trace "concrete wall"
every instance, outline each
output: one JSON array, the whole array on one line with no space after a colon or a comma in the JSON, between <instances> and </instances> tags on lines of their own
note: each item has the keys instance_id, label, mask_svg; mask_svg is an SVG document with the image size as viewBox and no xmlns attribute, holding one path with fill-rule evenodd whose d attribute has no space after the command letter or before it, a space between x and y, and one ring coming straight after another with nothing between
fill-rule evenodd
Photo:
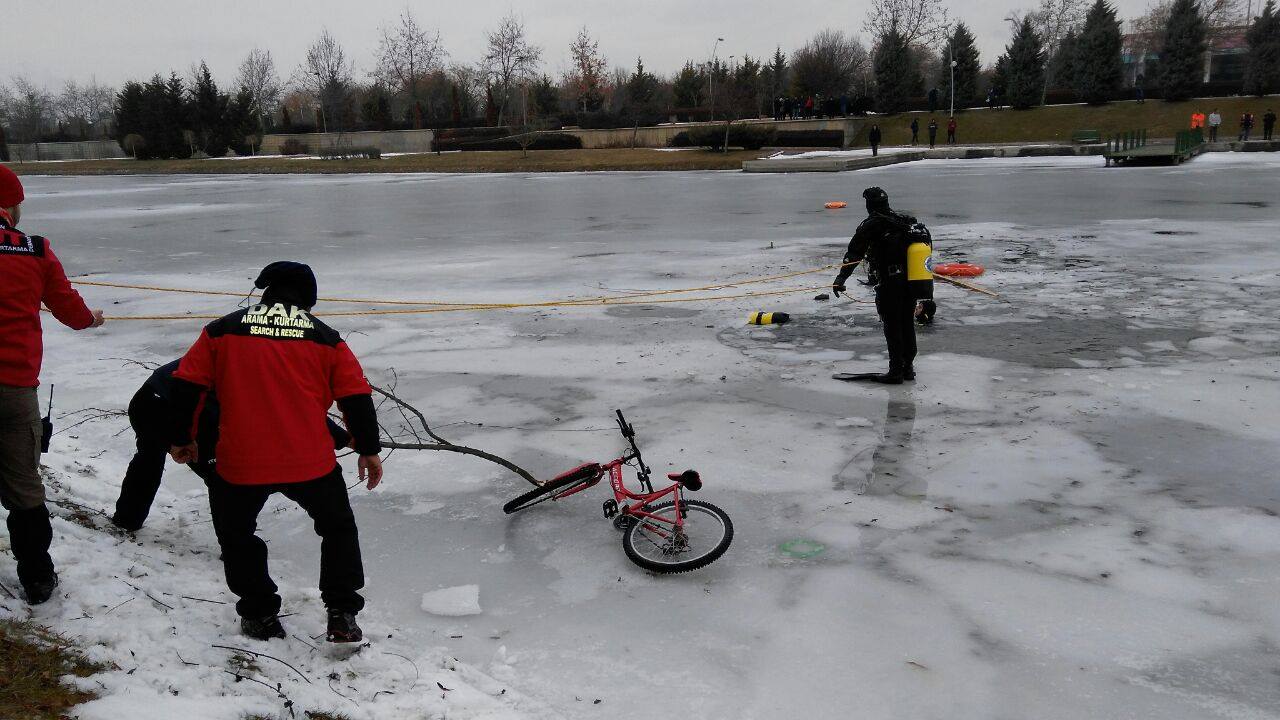
<instances>
[{"instance_id":1,"label":"concrete wall","mask_svg":"<svg viewBox=\"0 0 1280 720\"><path fill-rule=\"evenodd\" d=\"M308 146L310 152L314 153L327 148L344 145L349 147L370 146L378 148L384 153L419 152L430 152L434 134L432 130L408 130L404 131L361 131L345 133L272 134L264 135L259 154L270 155L279 154L282 144L289 139L295 139Z\"/></svg>"},{"instance_id":2,"label":"concrete wall","mask_svg":"<svg viewBox=\"0 0 1280 720\"><path fill-rule=\"evenodd\" d=\"M679 123L666 125L641 127L637 130L632 128L606 129L568 129L553 131L574 135L580 138L585 149L632 147L633 137L635 147L646 148L668 147L675 136L690 129L712 125L723 127L723 122L715 123ZM861 130L866 120L850 118L795 120L778 121L768 120L745 120L734 123L765 126L787 131L808 130L812 131L829 130L843 131L845 135L844 146L851 145Z\"/></svg>"},{"instance_id":3,"label":"concrete wall","mask_svg":"<svg viewBox=\"0 0 1280 720\"><path fill-rule=\"evenodd\" d=\"M11 162L23 162L43 160L86 160L125 158L127 155L114 140L19 144L8 144Z\"/></svg>"}]
</instances>

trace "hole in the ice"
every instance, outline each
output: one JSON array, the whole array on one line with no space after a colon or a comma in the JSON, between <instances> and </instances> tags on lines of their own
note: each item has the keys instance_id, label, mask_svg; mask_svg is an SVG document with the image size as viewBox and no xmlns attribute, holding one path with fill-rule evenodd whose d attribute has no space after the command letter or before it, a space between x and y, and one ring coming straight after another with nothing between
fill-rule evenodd
<instances>
[{"instance_id":1,"label":"hole in the ice","mask_svg":"<svg viewBox=\"0 0 1280 720\"><path fill-rule=\"evenodd\" d=\"M1194 231L1176 230L1156 230L1154 234L1167 236L1190 235L1198 234Z\"/></svg>"}]
</instances>

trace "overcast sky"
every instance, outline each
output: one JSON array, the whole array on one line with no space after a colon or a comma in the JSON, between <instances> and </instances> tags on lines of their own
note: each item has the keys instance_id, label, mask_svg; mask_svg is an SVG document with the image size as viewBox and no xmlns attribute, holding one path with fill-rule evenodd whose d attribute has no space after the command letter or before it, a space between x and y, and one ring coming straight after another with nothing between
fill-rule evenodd
<instances>
[{"instance_id":1,"label":"overcast sky","mask_svg":"<svg viewBox=\"0 0 1280 720\"><path fill-rule=\"evenodd\" d=\"M779 44L789 54L817 30L829 27L860 33L869 0L594 0L419 1L393 0L310 0L303 2L269 0L4 0L3 40L0 44L0 83L18 74L54 88L69 78L85 81L92 76L111 85L173 69L184 75L191 64L205 58L219 81L229 83L242 56L255 46L270 50L286 80L324 25L342 42L362 74L371 69L381 24L390 23L408 6L423 25L438 29L452 62L472 63L482 56L485 31L509 10L524 18L531 40L543 48L544 70L555 76L566 66L568 45L580 27L586 25L611 64L633 67L638 55L653 72L671 73L688 59L708 59L717 37L723 37L717 56L768 55ZM978 37L984 66L990 64L1003 48L1010 32L1003 19L1010 11L1031 9L1039 0L950 0L951 16L964 20ZM1124 18L1142 13L1150 0L1112 0Z\"/></svg>"}]
</instances>

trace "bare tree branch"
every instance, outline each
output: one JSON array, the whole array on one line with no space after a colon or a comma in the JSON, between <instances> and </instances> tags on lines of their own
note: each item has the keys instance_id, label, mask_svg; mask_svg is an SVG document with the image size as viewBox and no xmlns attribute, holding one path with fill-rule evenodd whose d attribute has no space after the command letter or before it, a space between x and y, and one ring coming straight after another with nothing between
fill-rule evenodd
<instances>
[{"instance_id":1,"label":"bare tree branch","mask_svg":"<svg viewBox=\"0 0 1280 720\"><path fill-rule=\"evenodd\" d=\"M502 466L515 473L534 485L542 484L528 471L506 459L484 451L452 443L435 434L431 429L423 413L391 392L375 385L371 386L374 391L397 405L401 412L408 412L415 416L425 432L435 443L415 442L411 443L401 442L389 439L381 441L384 448L442 451L452 452L479 457Z\"/></svg>"}]
</instances>

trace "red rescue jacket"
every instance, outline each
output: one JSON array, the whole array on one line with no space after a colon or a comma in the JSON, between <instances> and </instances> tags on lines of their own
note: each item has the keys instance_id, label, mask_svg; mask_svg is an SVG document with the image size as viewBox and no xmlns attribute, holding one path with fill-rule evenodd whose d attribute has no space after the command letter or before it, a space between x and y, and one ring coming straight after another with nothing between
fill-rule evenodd
<instances>
[{"instance_id":1,"label":"red rescue jacket","mask_svg":"<svg viewBox=\"0 0 1280 720\"><path fill-rule=\"evenodd\" d=\"M59 261L45 238L38 236L29 236L17 230L8 214L0 209L0 385L23 387L38 387L43 351L40 306L44 303L58 321L75 330L87 329L93 322L93 315L81 297L71 286Z\"/></svg>"},{"instance_id":2,"label":"red rescue jacket","mask_svg":"<svg viewBox=\"0 0 1280 720\"><path fill-rule=\"evenodd\" d=\"M316 479L332 471L336 464L335 446L326 424L327 412L337 399L372 393L359 363L339 334L301 308L278 303L247 308L210 323L180 362L172 377L215 391L220 402L219 437L216 452L218 474L230 483L248 485L301 482Z\"/></svg>"}]
</instances>

